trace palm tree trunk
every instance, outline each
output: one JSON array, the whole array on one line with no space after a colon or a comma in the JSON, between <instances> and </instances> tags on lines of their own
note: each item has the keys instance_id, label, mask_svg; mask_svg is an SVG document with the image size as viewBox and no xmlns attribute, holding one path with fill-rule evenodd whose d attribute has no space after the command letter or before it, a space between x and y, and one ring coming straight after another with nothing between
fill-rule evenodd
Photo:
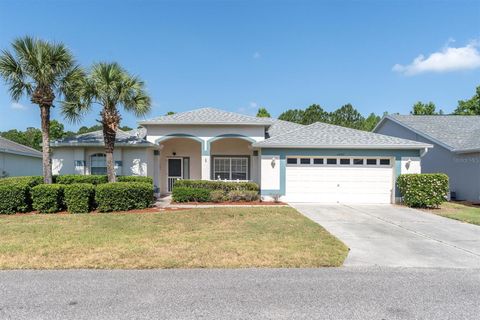
<instances>
[{"instance_id":1,"label":"palm tree trunk","mask_svg":"<svg viewBox=\"0 0 480 320\"><path fill-rule=\"evenodd\" d=\"M50 125L50 105L40 105L41 114L41 118L42 140L42 162L44 182L46 184L52 184L52 168L50 150L50 139L49 135Z\"/></svg>"},{"instance_id":2,"label":"palm tree trunk","mask_svg":"<svg viewBox=\"0 0 480 320\"><path fill-rule=\"evenodd\" d=\"M101 112L102 118L103 132L105 145L106 161L108 182L115 182L116 180L113 153L115 143L116 133L120 121L120 117L116 109L112 108L106 108Z\"/></svg>"}]
</instances>

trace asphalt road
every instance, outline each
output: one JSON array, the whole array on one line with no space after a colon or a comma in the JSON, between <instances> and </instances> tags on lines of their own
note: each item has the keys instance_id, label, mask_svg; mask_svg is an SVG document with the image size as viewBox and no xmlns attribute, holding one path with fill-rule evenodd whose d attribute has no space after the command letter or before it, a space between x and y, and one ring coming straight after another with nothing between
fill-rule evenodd
<instances>
[{"instance_id":1,"label":"asphalt road","mask_svg":"<svg viewBox=\"0 0 480 320\"><path fill-rule=\"evenodd\" d=\"M384 268L373 267L363 268L348 267L335 269L256 269L230 270L182 270L106 271L84 270L50 271L0 271L0 319L216 319L437 319L478 319L480 314L480 269L440 269Z\"/></svg>"}]
</instances>

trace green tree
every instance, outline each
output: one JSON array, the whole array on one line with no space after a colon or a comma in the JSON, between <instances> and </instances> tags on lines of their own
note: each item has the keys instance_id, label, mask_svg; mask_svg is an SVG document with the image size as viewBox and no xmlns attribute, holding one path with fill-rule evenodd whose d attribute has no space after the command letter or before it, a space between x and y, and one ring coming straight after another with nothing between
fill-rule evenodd
<instances>
[{"instance_id":1,"label":"green tree","mask_svg":"<svg viewBox=\"0 0 480 320\"><path fill-rule=\"evenodd\" d=\"M117 63L96 63L92 67L90 72L72 95L75 95L76 100L64 103L62 110L65 117L72 121L78 121L87 112L91 109L94 103L99 103L102 107L100 114L104 139L107 167L108 182L115 182L116 178L115 175L113 153L116 135L121 120L121 116L118 107L123 106L124 111L131 112L137 116L141 116L145 115L150 111L151 105L151 100L145 90L144 82L137 77L131 75Z\"/></svg>"},{"instance_id":2,"label":"green tree","mask_svg":"<svg viewBox=\"0 0 480 320\"><path fill-rule=\"evenodd\" d=\"M456 109L454 110L454 114L459 115L480 115L480 87L479 85L476 89L476 93L471 99L467 100L462 100L458 101L458 105Z\"/></svg>"},{"instance_id":3,"label":"green tree","mask_svg":"<svg viewBox=\"0 0 480 320\"><path fill-rule=\"evenodd\" d=\"M258 110L256 117L269 117L267 118L271 117L270 113L268 112L266 108L262 107L261 106Z\"/></svg>"},{"instance_id":4,"label":"green tree","mask_svg":"<svg viewBox=\"0 0 480 320\"><path fill-rule=\"evenodd\" d=\"M23 96L29 97L31 102L39 106L41 119L43 161L43 174L45 183L52 183L52 171L50 151L50 111L56 98L63 95L66 102L70 99L68 93L83 76L82 71L76 66L75 61L70 51L62 43L53 43L27 36L13 41L12 45L13 53L5 49L0 56L0 76L6 81L12 100L17 101Z\"/></svg>"},{"instance_id":5,"label":"green tree","mask_svg":"<svg viewBox=\"0 0 480 320\"><path fill-rule=\"evenodd\" d=\"M304 111L299 109L289 109L281 114L281 115L277 118L281 120L288 121L301 124L303 120Z\"/></svg>"},{"instance_id":6,"label":"green tree","mask_svg":"<svg viewBox=\"0 0 480 320\"><path fill-rule=\"evenodd\" d=\"M168 115L166 116L170 115L174 115L176 113L173 111L169 111L164 115Z\"/></svg>"},{"instance_id":7,"label":"green tree","mask_svg":"<svg viewBox=\"0 0 480 320\"><path fill-rule=\"evenodd\" d=\"M368 131L372 131L381 119L381 117L373 113L371 113L364 121L363 123L362 130Z\"/></svg>"},{"instance_id":8,"label":"green tree","mask_svg":"<svg viewBox=\"0 0 480 320\"><path fill-rule=\"evenodd\" d=\"M329 120L329 114L319 105L317 104L313 104L308 107L307 107L303 113L301 124L308 125L317 122L328 122Z\"/></svg>"},{"instance_id":9,"label":"green tree","mask_svg":"<svg viewBox=\"0 0 480 320\"><path fill-rule=\"evenodd\" d=\"M330 114L330 123L336 125L357 129L363 129L365 118L350 104L346 104Z\"/></svg>"},{"instance_id":10,"label":"green tree","mask_svg":"<svg viewBox=\"0 0 480 320\"><path fill-rule=\"evenodd\" d=\"M438 114L436 111L436 107L434 103L433 102L423 103L419 101L413 105L412 110L410 113L413 115L434 115Z\"/></svg>"}]
</instances>

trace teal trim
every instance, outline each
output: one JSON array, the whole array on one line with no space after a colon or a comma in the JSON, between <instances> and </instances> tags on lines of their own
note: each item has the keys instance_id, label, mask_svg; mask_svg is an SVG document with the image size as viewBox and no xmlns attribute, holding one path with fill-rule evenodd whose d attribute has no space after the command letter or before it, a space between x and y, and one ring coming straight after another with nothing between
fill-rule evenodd
<instances>
[{"instance_id":1,"label":"teal trim","mask_svg":"<svg viewBox=\"0 0 480 320\"><path fill-rule=\"evenodd\" d=\"M287 149L283 148L262 148L261 151L262 156L276 155L280 157L280 189L276 190L261 190L261 195L269 195L276 194L285 195L286 185L286 156L338 156L353 157L357 156L374 157L393 157L395 160L395 174L397 178L401 171L401 157L420 157L420 150L370 149L303 149L291 148ZM398 191L395 186L395 195L398 195Z\"/></svg>"},{"instance_id":2,"label":"teal trim","mask_svg":"<svg viewBox=\"0 0 480 320\"><path fill-rule=\"evenodd\" d=\"M173 134L169 134L155 140L155 144L159 144L160 142L168 140L174 138L187 138L195 140L201 143L202 156L203 155L208 155L210 154L209 149L205 148L205 141L198 137L190 134L179 133L175 133Z\"/></svg>"}]
</instances>

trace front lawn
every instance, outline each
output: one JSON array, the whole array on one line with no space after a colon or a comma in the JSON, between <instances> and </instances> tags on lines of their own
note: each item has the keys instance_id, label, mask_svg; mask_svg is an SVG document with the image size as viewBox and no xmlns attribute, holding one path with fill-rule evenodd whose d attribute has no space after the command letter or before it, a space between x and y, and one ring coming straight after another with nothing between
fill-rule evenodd
<instances>
[{"instance_id":1,"label":"front lawn","mask_svg":"<svg viewBox=\"0 0 480 320\"><path fill-rule=\"evenodd\" d=\"M446 217L454 219L473 224L480 225L480 206L477 206L466 203L456 202L444 202L439 209L431 209L427 211Z\"/></svg>"},{"instance_id":2,"label":"front lawn","mask_svg":"<svg viewBox=\"0 0 480 320\"><path fill-rule=\"evenodd\" d=\"M341 266L349 250L346 246L320 226L304 217L289 206L268 208L215 208L135 214L131 213L27 215L0 216L0 269L32 268L37 269L86 268L227 268L260 267L308 267Z\"/></svg>"}]
</instances>

